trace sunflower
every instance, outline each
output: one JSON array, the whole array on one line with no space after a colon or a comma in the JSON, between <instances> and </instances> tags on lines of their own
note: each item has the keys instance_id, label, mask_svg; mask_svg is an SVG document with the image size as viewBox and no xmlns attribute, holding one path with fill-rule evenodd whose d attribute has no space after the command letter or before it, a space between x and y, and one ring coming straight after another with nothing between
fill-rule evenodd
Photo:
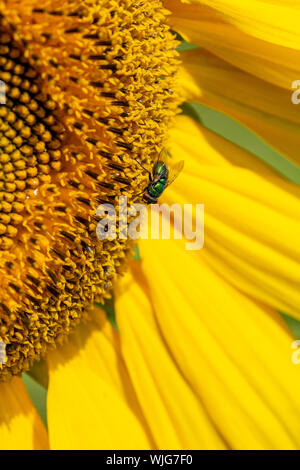
<instances>
[{"instance_id":1,"label":"sunflower","mask_svg":"<svg viewBox=\"0 0 300 470\"><path fill-rule=\"evenodd\" d=\"M0 108L0 339L1 348L0 382L0 448L7 449L300 449L300 376L291 359L293 336L279 312L300 319L300 202L298 157L300 116L291 101L291 83L298 78L300 46L297 17L300 1L193 0L189 2L150 0L137 2L130 0L1 0L0 5L0 79L5 83L6 101ZM184 240L141 240L133 258L133 242L119 238L99 241L96 236L96 207L102 203L114 204L120 195L126 195L130 204L146 185L144 168L151 168L162 148L167 148L175 160L185 160L185 170L161 198L169 204L205 204L205 245L201 251L185 251ZM185 103L200 103L220 111L242 123L279 152L269 166L249 152L212 131L193 118ZM47 390L47 428L43 423L19 375L28 370ZM179 38L193 45L180 52Z\"/></svg>"}]
</instances>

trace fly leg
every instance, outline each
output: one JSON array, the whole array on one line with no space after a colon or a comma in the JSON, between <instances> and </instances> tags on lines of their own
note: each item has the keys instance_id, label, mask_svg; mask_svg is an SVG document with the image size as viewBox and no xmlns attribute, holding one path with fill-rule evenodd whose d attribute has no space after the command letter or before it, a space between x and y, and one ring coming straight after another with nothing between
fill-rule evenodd
<instances>
[{"instance_id":1,"label":"fly leg","mask_svg":"<svg viewBox=\"0 0 300 470\"><path fill-rule=\"evenodd\" d=\"M144 188L140 193L136 194L136 197L139 196L145 192L148 188L148 186Z\"/></svg>"},{"instance_id":2,"label":"fly leg","mask_svg":"<svg viewBox=\"0 0 300 470\"><path fill-rule=\"evenodd\" d=\"M133 201L135 201L137 197L144 193L148 188L148 186L146 187L139 193L135 195Z\"/></svg>"},{"instance_id":3,"label":"fly leg","mask_svg":"<svg viewBox=\"0 0 300 470\"><path fill-rule=\"evenodd\" d=\"M151 172L147 169L136 159L134 160L148 173L149 177L149 182L153 181L152 180L152 177Z\"/></svg>"}]
</instances>

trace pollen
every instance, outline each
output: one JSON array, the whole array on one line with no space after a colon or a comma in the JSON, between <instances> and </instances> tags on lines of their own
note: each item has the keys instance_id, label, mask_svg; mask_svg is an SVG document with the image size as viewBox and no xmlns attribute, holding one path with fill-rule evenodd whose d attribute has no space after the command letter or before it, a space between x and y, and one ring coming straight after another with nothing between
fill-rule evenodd
<instances>
[{"instance_id":1,"label":"pollen","mask_svg":"<svg viewBox=\"0 0 300 470\"><path fill-rule=\"evenodd\" d=\"M52 347L62 342L76 325L86 317L87 306L95 300L103 302L109 297L115 278L124 271L131 246L127 240L98 240L96 234L96 209L100 203L116 204L119 195L126 195L130 203L141 190L147 177L136 160L151 167L166 142L168 131L177 112L179 102L176 84L176 75L179 63L176 50L177 42L165 23L167 12L159 0L33 0L8 0L0 2L0 79L5 85L6 103L0 105L0 340L5 344L6 360L0 367L0 381L5 380L26 370Z\"/></svg>"}]
</instances>

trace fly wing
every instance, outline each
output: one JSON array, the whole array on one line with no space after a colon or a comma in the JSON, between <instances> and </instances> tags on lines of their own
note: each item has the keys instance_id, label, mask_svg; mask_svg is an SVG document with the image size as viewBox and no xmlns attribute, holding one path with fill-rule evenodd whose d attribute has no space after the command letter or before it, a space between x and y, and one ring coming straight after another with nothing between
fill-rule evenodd
<instances>
[{"instance_id":1,"label":"fly wing","mask_svg":"<svg viewBox=\"0 0 300 470\"><path fill-rule=\"evenodd\" d=\"M170 153L165 149L167 148L163 148L160 152L158 156L157 161L162 161L169 165L169 162L171 157Z\"/></svg>"},{"instance_id":2,"label":"fly wing","mask_svg":"<svg viewBox=\"0 0 300 470\"><path fill-rule=\"evenodd\" d=\"M154 178L155 176L155 169L159 161L161 161L167 164L168 165L169 156L169 152L164 148L158 153L157 158L153 166L153 171L152 169L153 175Z\"/></svg>"},{"instance_id":3,"label":"fly wing","mask_svg":"<svg viewBox=\"0 0 300 470\"><path fill-rule=\"evenodd\" d=\"M167 182L166 187L173 183L173 182L177 177L182 170L184 166L184 161L182 160L169 167L169 174Z\"/></svg>"},{"instance_id":4,"label":"fly wing","mask_svg":"<svg viewBox=\"0 0 300 470\"><path fill-rule=\"evenodd\" d=\"M167 187L171 184L172 184L182 170L184 166L184 160L180 161L173 164L173 160L169 151L165 149L167 148L163 148L159 154L157 159L157 163L158 161L162 161L166 164L168 168L169 174L166 186Z\"/></svg>"}]
</instances>

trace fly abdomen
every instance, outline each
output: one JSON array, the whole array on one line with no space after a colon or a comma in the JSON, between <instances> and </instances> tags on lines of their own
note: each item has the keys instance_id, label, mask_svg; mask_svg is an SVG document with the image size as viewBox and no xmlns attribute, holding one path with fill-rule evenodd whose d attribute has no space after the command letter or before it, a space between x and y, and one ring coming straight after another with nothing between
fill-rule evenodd
<instances>
[{"instance_id":1,"label":"fly abdomen","mask_svg":"<svg viewBox=\"0 0 300 470\"><path fill-rule=\"evenodd\" d=\"M161 178L159 181L154 184L150 184L148 188L149 194L154 197L157 198L161 195L165 188L166 183L166 179L165 178Z\"/></svg>"}]
</instances>

